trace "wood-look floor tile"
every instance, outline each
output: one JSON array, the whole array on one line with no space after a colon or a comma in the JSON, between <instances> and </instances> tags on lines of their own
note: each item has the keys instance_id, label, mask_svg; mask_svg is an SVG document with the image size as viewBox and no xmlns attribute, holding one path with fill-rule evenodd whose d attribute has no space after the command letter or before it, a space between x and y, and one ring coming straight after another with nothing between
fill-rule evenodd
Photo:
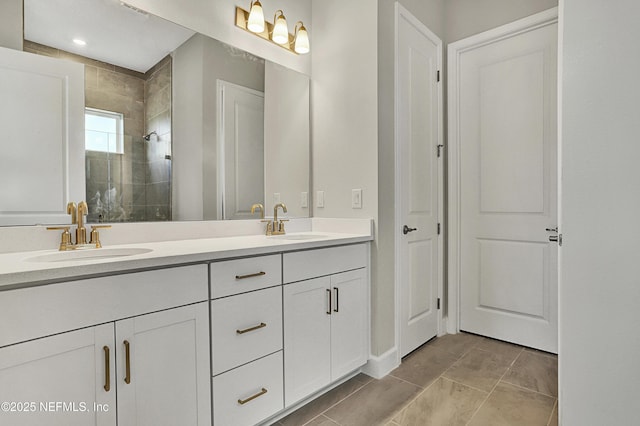
<instances>
[{"instance_id":1,"label":"wood-look floor tile","mask_svg":"<svg viewBox=\"0 0 640 426\"><path fill-rule=\"evenodd\" d=\"M503 381L523 387L541 393L555 397L558 395L558 373L557 360L548 356L532 352L524 351L517 359L503 379Z\"/></svg>"},{"instance_id":2,"label":"wood-look floor tile","mask_svg":"<svg viewBox=\"0 0 640 426\"><path fill-rule=\"evenodd\" d=\"M402 379L424 388L429 385L446 370L457 361L458 357L451 353L440 348L431 346L428 344L422 348L406 357L398 368L391 372L392 376Z\"/></svg>"},{"instance_id":3,"label":"wood-look floor tile","mask_svg":"<svg viewBox=\"0 0 640 426\"><path fill-rule=\"evenodd\" d=\"M483 337L467 333L462 332L457 334L448 334L437 338L427 344L428 346L442 349L459 357L463 355L478 344L484 339Z\"/></svg>"},{"instance_id":4,"label":"wood-look floor tile","mask_svg":"<svg viewBox=\"0 0 640 426\"><path fill-rule=\"evenodd\" d=\"M325 416L324 415L320 415L311 421L305 424L304 426L338 426L338 424L333 421Z\"/></svg>"},{"instance_id":5,"label":"wood-look floor tile","mask_svg":"<svg viewBox=\"0 0 640 426\"><path fill-rule=\"evenodd\" d=\"M486 398L488 394L443 378L440 378L421 394L408 406L402 412L400 419L397 423L401 426L465 426Z\"/></svg>"},{"instance_id":6,"label":"wood-look floor tile","mask_svg":"<svg viewBox=\"0 0 640 426\"><path fill-rule=\"evenodd\" d=\"M443 374L446 377L457 382L488 392L491 390L507 370L511 364L511 360L507 357L490 352L478 349L471 349L465 356L458 361Z\"/></svg>"},{"instance_id":7,"label":"wood-look floor tile","mask_svg":"<svg viewBox=\"0 0 640 426\"><path fill-rule=\"evenodd\" d=\"M500 382L469 423L469 426L538 426L546 424L552 411L555 402L554 398L531 391L514 386L507 383Z\"/></svg>"},{"instance_id":8,"label":"wood-look floor tile","mask_svg":"<svg viewBox=\"0 0 640 426\"><path fill-rule=\"evenodd\" d=\"M558 404L556 399L556 402L554 406L554 408L549 421L548 426L558 426Z\"/></svg>"},{"instance_id":9,"label":"wood-look floor tile","mask_svg":"<svg viewBox=\"0 0 640 426\"><path fill-rule=\"evenodd\" d=\"M304 424L309 421L354 392L361 388L372 380L370 377L363 374L358 375L335 388L300 408L286 417L279 421L284 426L299 426Z\"/></svg>"},{"instance_id":10,"label":"wood-look floor tile","mask_svg":"<svg viewBox=\"0 0 640 426\"><path fill-rule=\"evenodd\" d=\"M403 406L421 391L421 388L391 376L387 376L383 379L372 381L350 396L324 413L328 417L342 426L368 426L384 424L390 421L393 415Z\"/></svg>"},{"instance_id":11,"label":"wood-look floor tile","mask_svg":"<svg viewBox=\"0 0 640 426\"><path fill-rule=\"evenodd\" d=\"M492 352L510 359L512 363L524 349L520 346L498 340L493 339L489 338L485 338L480 342L476 346L476 348Z\"/></svg>"}]
</instances>

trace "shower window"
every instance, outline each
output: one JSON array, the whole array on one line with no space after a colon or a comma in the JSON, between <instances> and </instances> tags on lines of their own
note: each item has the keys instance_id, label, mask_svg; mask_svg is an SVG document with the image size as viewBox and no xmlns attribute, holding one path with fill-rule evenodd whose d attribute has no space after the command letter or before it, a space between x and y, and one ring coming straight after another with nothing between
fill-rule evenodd
<instances>
[{"instance_id":1,"label":"shower window","mask_svg":"<svg viewBox=\"0 0 640 426\"><path fill-rule=\"evenodd\" d=\"M85 149L91 151L104 152L118 154L123 154L124 150L123 144L124 120L121 113L89 108L85 108Z\"/></svg>"}]
</instances>

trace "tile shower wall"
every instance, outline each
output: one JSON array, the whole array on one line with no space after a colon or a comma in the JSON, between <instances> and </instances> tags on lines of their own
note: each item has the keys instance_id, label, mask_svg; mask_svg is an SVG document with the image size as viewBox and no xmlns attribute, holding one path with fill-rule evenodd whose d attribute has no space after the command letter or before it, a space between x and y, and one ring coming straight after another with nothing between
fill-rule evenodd
<instances>
[{"instance_id":1,"label":"tile shower wall","mask_svg":"<svg viewBox=\"0 0 640 426\"><path fill-rule=\"evenodd\" d=\"M86 151L86 200L89 205L88 222L106 222L170 220L170 161L164 157L170 155L171 133L171 63L169 57L165 58L145 74L24 40L24 50L33 53L75 61L85 64L85 103L87 107L122 113L124 117L124 127L123 154L119 154L91 151ZM148 143L142 136L154 130L160 137L153 136Z\"/></svg>"},{"instance_id":2,"label":"tile shower wall","mask_svg":"<svg viewBox=\"0 0 640 426\"><path fill-rule=\"evenodd\" d=\"M167 56L147 72L144 97L145 101L145 123L146 127L145 134L155 132L146 143L146 218L150 221L171 220L171 140L172 66L171 57Z\"/></svg>"}]
</instances>

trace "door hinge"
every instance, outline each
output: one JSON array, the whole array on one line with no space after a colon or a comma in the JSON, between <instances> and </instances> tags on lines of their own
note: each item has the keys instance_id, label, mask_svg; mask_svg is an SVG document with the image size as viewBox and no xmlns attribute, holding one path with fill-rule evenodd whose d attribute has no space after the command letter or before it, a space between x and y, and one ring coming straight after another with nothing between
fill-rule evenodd
<instances>
[{"instance_id":1,"label":"door hinge","mask_svg":"<svg viewBox=\"0 0 640 426\"><path fill-rule=\"evenodd\" d=\"M437 144L437 156L438 158L441 157L442 150L444 146L443 144L439 144L438 146Z\"/></svg>"},{"instance_id":2,"label":"door hinge","mask_svg":"<svg viewBox=\"0 0 640 426\"><path fill-rule=\"evenodd\" d=\"M441 231L441 225L439 222L437 225L437 234L440 235Z\"/></svg>"},{"instance_id":3,"label":"door hinge","mask_svg":"<svg viewBox=\"0 0 640 426\"><path fill-rule=\"evenodd\" d=\"M437 300L437 309L440 310L441 306L441 300L439 297Z\"/></svg>"},{"instance_id":4,"label":"door hinge","mask_svg":"<svg viewBox=\"0 0 640 426\"><path fill-rule=\"evenodd\" d=\"M437 73L437 82L440 82L440 70L438 70Z\"/></svg>"}]
</instances>

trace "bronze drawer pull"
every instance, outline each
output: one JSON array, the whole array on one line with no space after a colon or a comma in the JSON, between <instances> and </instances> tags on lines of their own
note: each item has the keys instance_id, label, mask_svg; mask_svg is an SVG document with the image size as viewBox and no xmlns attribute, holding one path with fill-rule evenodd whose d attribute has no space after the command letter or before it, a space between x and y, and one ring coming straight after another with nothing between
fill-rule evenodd
<instances>
[{"instance_id":1,"label":"bronze drawer pull","mask_svg":"<svg viewBox=\"0 0 640 426\"><path fill-rule=\"evenodd\" d=\"M238 403L241 405L243 405L267 393L268 392L267 389L263 388L262 388L260 392L244 400L238 399Z\"/></svg>"},{"instance_id":2,"label":"bronze drawer pull","mask_svg":"<svg viewBox=\"0 0 640 426\"><path fill-rule=\"evenodd\" d=\"M237 275L235 276L236 280L251 278L261 276L266 275L266 272L261 271L261 272L245 275Z\"/></svg>"},{"instance_id":3,"label":"bronze drawer pull","mask_svg":"<svg viewBox=\"0 0 640 426\"><path fill-rule=\"evenodd\" d=\"M242 334L256 330L266 327L268 325L265 323L261 322L260 324L253 327L242 330L236 330L237 335L238 334Z\"/></svg>"},{"instance_id":4,"label":"bronze drawer pull","mask_svg":"<svg viewBox=\"0 0 640 426\"><path fill-rule=\"evenodd\" d=\"M130 344L128 340L124 340L123 343L125 347L125 377L124 381L127 385L131 383L130 360Z\"/></svg>"},{"instance_id":5,"label":"bronze drawer pull","mask_svg":"<svg viewBox=\"0 0 640 426\"><path fill-rule=\"evenodd\" d=\"M104 390L107 392L111 391L110 390L110 354L109 347L104 345L103 349L105 357L105 379Z\"/></svg>"}]
</instances>

